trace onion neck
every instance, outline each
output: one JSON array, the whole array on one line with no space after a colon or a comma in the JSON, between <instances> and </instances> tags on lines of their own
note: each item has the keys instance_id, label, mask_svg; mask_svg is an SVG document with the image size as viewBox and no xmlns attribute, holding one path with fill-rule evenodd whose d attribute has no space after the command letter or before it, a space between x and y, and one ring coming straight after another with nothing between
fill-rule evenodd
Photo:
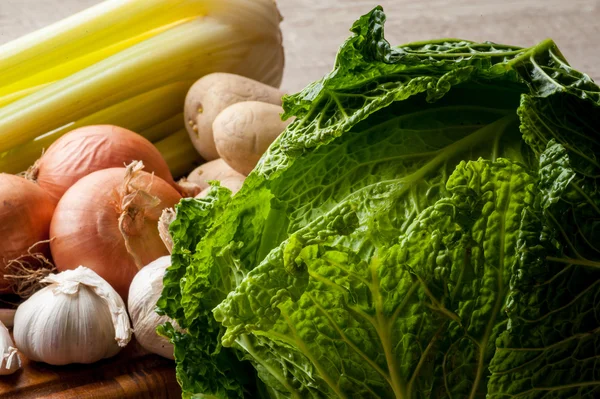
<instances>
[{"instance_id":1,"label":"onion neck","mask_svg":"<svg viewBox=\"0 0 600 399\"><path fill-rule=\"evenodd\" d=\"M135 161L127 166L122 188L121 193L121 212L118 223L120 232L124 240L125 245L128 252L133 259L139 271L144 266L139 255L135 252L131 243L132 237L141 236L145 226L145 212L146 208L158 205L160 201L143 189L134 185L134 180L139 174L145 165L140 161ZM151 181L148 186L151 186Z\"/></svg>"},{"instance_id":2,"label":"onion neck","mask_svg":"<svg viewBox=\"0 0 600 399\"><path fill-rule=\"evenodd\" d=\"M124 209L120 216L118 221L119 229L124 241L126 249L129 254L133 259L139 271L144 266L139 255L134 250L131 241L133 237L140 236L145 223L144 211L134 207L129 207Z\"/></svg>"},{"instance_id":3,"label":"onion neck","mask_svg":"<svg viewBox=\"0 0 600 399\"><path fill-rule=\"evenodd\" d=\"M33 182L37 182L38 177L40 168L41 157L34 162L34 164L29 167L26 171L22 172L22 176L26 179Z\"/></svg>"}]
</instances>

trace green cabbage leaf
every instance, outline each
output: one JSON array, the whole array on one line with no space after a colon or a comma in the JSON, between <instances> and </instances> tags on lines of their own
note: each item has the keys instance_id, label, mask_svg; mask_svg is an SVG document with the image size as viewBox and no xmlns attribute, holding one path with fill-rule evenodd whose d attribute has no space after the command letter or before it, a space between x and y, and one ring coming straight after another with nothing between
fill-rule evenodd
<instances>
[{"instance_id":1,"label":"green cabbage leaf","mask_svg":"<svg viewBox=\"0 0 600 399\"><path fill-rule=\"evenodd\" d=\"M385 15L379 6L353 24L351 37L341 46L332 72L297 94L284 97L284 117L295 119L269 149L233 198L226 189L214 186L207 200L182 200L171 230L175 245L158 310L176 320L183 331L164 325L160 330L174 342L178 376L186 397L347 398L599 398L600 392L600 90L588 76L571 68L551 39L529 48L446 39L393 47L383 38Z\"/></svg>"}]
</instances>

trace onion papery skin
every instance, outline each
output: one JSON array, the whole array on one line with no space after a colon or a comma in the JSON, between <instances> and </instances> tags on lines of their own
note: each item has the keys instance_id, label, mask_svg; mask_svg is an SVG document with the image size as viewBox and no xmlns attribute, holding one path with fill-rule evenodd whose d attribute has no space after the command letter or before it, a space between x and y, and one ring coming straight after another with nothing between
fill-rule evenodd
<instances>
[{"instance_id":1,"label":"onion papery skin","mask_svg":"<svg viewBox=\"0 0 600 399\"><path fill-rule=\"evenodd\" d=\"M173 179L167 164L156 147L141 135L121 127L110 125L92 125L76 129L66 134L52 144L33 167L32 178L57 202L67 190L81 178L99 170L124 166L136 160L142 161L145 166L145 171L153 173L177 189L177 185Z\"/></svg>"},{"instance_id":2,"label":"onion papery skin","mask_svg":"<svg viewBox=\"0 0 600 399\"><path fill-rule=\"evenodd\" d=\"M140 268L154 260L169 253L159 235L158 222L163 209L174 206L181 199L181 195L170 185L158 177L146 172L138 171L128 186L131 190L139 189L138 194L126 198L134 198L127 212L123 207L123 203L126 197L124 190L124 181L127 169L123 168L111 168L95 172L81 179L66 192L58 203L50 226L51 250L56 267L60 271L77 268L81 264L93 270L108 282L126 302L130 283ZM125 210L126 213L122 224L118 221ZM126 245L124 235L129 239L129 251Z\"/></svg>"},{"instance_id":3,"label":"onion papery skin","mask_svg":"<svg viewBox=\"0 0 600 399\"><path fill-rule=\"evenodd\" d=\"M55 205L47 193L36 184L22 177L10 174L0 173L0 238L0 264L2 271L0 275L0 293L10 293L10 284L4 277L7 264L12 260L27 254L30 247L37 243L41 243L32 249L36 252L47 253L48 244L39 242L48 240L50 223L53 215Z\"/></svg>"}]
</instances>

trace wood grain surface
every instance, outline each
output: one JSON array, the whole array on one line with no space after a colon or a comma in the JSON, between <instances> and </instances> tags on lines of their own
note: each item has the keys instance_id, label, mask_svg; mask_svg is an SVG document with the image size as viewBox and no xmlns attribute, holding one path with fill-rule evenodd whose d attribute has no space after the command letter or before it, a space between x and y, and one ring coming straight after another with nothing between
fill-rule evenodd
<instances>
[{"instance_id":1,"label":"wood grain surface","mask_svg":"<svg viewBox=\"0 0 600 399\"><path fill-rule=\"evenodd\" d=\"M383 6L388 16L386 35L392 44L397 44L446 37L451 37L480 41L487 40L500 43L524 46L531 46L548 37L553 38L574 67L600 81L600 0L348 0L277 0L284 19L282 26L286 56L286 66L282 88L288 92L298 91L330 70L338 47L349 34L348 30L356 18L378 4ZM0 43L6 42L99 2L99 0L0 0Z\"/></svg>"},{"instance_id":2,"label":"wood grain surface","mask_svg":"<svg viewBox=\"0 0 600 399\"><path fill-rule=\"evenodd\" d=\"M88 365L51 366L46 364L30 362L24 358L23 369L10 376L0 376L0 399L118 399L181 398L181 390L176 380L174 362L147 352L134 340L115 357Z\"/></svg>"}]
</instances>

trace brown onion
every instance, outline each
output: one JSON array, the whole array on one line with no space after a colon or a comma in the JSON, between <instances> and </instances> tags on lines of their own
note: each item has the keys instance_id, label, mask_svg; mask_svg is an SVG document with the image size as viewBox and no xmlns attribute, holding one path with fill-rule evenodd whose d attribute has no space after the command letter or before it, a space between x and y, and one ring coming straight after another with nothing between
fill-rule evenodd
<instances>
[{"instance_id":1,"label":"brown onion","mask_svg":"<svg viewBox=\"0 0 600 399\"><path fill-rule=\"evenodd\" d=\"M93 125L76 129L64 135L53 143L36 163L30 172L30 177L34 180L56 201L76 182L81 178L93 172L104 169L118 167L123 167L135 160L141 160L145 166L145 171L151 172L179 190L170 172L167 164L155 146L142 136L127 129L111 125Z\"/></svg>"},{"instance_id":2,"label":"brown onion","mask_svg":"<svg viewBox=\"0 0 600 399\"><path fill-rule=\"evenodd\" d=\"M111 168L95 172L81 179L70 188L59 201L52 219L50 230L52 256L58 270L74 269L83 265L93 270L103 278L126 300L130 283L140 268L154 260L169 253L162 241L158 229L158 221L163 210L178 203L181 197L175 189L162 179L149 173L141 171L143 164L135 162L126 168Z\"/></svg>"},{"instance_id":3,"label":"brown onion","mask_svg":"<svg viewBox=\"0 0 600 399\"><path fill-rule=\"evenodd\" d=\"M7 263L14 259L27 255L29 248L37 243L48 239L49 228L54 209L54 204L50 197L36 184L22 177L1 173L0 178L0 237L3 237L0 241L0 292L8 292L10 284L4 277L6 271ZM47 244L36 245L35 252L43 252Z\"/></svg>"}]
</instances>

